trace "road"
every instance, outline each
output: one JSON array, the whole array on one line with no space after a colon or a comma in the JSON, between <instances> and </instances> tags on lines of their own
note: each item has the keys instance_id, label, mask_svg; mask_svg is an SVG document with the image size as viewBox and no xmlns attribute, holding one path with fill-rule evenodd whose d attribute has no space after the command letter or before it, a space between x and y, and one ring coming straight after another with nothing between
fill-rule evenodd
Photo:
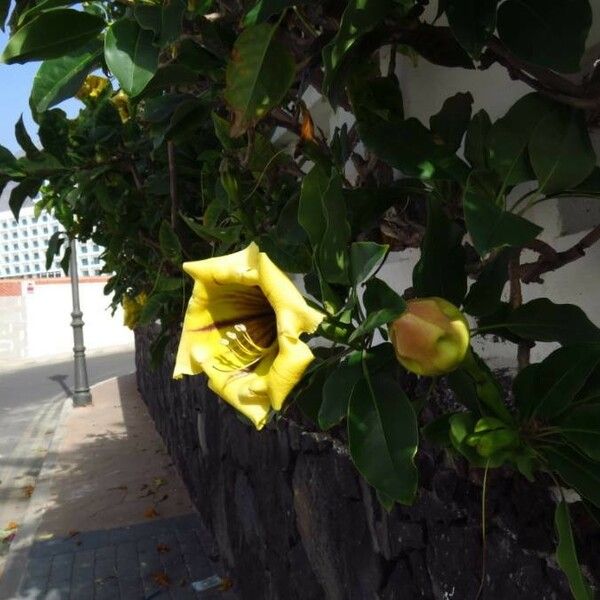
<instances>
[{"instance_id":1,"label":"road","mask_svg":"<svg viewBox=\"0 0 600 600\"><path fill-rule=\"evenodd\" d=\"M72 361L51 364L29 365L14 371L0 371L0 563L8 550L12 527L19 524L27 507L29 498L35 486L36 480L49 447L65 397L70 396L73 385L73 366ZM115 376L133 372L135 368L133 351L93 356L88 358L88 372L90 385Z\"/></svg>"}]
</instances>

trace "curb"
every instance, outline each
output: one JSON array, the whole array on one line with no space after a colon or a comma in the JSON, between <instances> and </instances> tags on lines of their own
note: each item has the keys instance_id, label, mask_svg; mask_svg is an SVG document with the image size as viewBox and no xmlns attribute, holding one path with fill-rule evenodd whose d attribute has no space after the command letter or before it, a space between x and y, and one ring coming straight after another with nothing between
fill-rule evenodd
<instances>
[{"instance_id":1,"label":"curb","mask_svg":"<svg viewBox=\"0 0 600 600\"><path fill-rule=\"evenodd\" d=\"M29 554L42 517L44 513L43 509L49 497L50 492L51 474L56 466L58 454L57 450L64 434L64 429L63 425L68 414L74 409L70 397L60 394L52 399L57 401L62 397L63 403L47 453L37 478L35 489L23 518L21 526L12 542L0 580L0 600L14 600L24 576Z\"/></svg>"}]
</instances>

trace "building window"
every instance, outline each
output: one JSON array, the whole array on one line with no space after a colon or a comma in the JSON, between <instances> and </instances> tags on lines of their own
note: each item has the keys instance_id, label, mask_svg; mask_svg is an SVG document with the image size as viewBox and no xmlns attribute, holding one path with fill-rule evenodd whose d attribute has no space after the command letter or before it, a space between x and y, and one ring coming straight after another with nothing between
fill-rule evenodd
<instances>
[{"instance_id":1,"label":"building window","mask_svg":"<svg viewBox=\"0 0 600 600\"><path fill-rule=\"evenodd\" d=\"M86 258L82 258L82 265L87 266L88 264L88 259Z\"/></svg>"},{"instance_id":2,"label":"building window","mask_svg":"<svg viewBox=\"0 0 600 600\"><path fill-rule=\"evenodd\" d=\"M35 259L39 259L39 252L35 251L33 255Z\"/></svg>"},{"instance_id":3,"label":"building window","mask_svg":"<svg viewBox=\"0 0 600 600\"><path fill-rule=\"evenodd\" d=\"M38 231L36 227L35 227L30 231L32 231L32 235L37 235L38 233Z\"/></svg>"},{"instance_id":4,"label":"building window","mask_svg":"<svg viewBox=\"0 0 600 600\"><path fill-rule=\"evenodd\" d=\"M83 245L81 247L81 251L84 255L85 254L89 251L88 250L87 246Z\"/></svg>"},{"instance_id":5,"label":"building window","mask_svg":"<svg viewBox=\"0 0 600 600\"><path fill-rule=\"evenodd\" d=\"M20 267L19 266L15 266L15 273L18 274L21 272L20 269Z\"/></svg>"},{"instance_id":6,"label":"building window","mask_svg":"<svg viewBox=\"0 0 600 600\"><path fill-rule=\"evenodd\" d=\"M43 228L43 233L46 234L49 232L49 228L45 226Z\"/></svg>"},{"instance_id":7,"label":"building window","mask_svg":"<svg viewBox=\"0 0 600 600\"><path fill-rule=\"evenodd\" d=\"M18 233L15 231L13 231L12 234L13 239L19 238L18 237Z\"/></svg>"}]
</instances>

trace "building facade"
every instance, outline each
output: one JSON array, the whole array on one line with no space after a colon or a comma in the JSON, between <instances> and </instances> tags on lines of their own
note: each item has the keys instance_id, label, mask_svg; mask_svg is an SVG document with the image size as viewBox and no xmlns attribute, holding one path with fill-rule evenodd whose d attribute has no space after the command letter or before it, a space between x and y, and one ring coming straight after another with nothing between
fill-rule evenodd
<instances>
[{"instance_id":1,"label":"building facade","mask_svg":"<svg viewBox=\"0 0 600 600\"><path fill-rule=\"evenodd\" d=\"M45 212L36 217L34 213L34 205L29 203L21 209L19 221L15 220L10 210L0 210L0 279L13 278L51 278L65 276L60 266L60 256L55 257L50 269L46 269L46 250L51 236L62 229L58 221L53 217ZM90 240L84 243L78 243L78 269L81 277L98 276L102 268L100 257L103 249Z\"/></svg>"}]
</instances>

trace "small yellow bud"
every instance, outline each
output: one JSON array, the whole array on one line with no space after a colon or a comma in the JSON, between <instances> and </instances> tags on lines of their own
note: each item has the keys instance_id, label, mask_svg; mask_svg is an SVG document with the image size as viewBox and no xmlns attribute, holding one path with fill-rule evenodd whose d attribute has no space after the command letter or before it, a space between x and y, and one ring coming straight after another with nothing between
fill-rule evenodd
<instances>
[{"instance_id":1,"label":"small yellow bud","mask_svg":"<svg viewBox=\"0 0 600 600\"><path fill-rule=\"evenodd\" d=\"M395 350L398 361L408 370L419 375L430 376L441 375L455 370L464 359L469 346L469 326L467 320L458 308L443 298L433 297L416 299L408 301L406 311L389 325L390 338Z\"/></svg>"},{"instance_id":2,"label":"small yellow bud","mask_svg":"<svg viewBox=\"0 0 600 600\"><path fill-rule=\"evenodd\" d=\"M104 77L93 75L88 75L85 79L83 84L76 94L76 97L81 100L94 100L100 97L100 96L109 85L109 81Z\"/></svg>"},{"instance_id":3,"label":"small yellow bud","mask_svg":"<svg viewBox=\"0 0 600 600\"><path fill-rule=\"evenodd\" d=\"M117 110L120 118L121 122L124 123L129 120L130 116L129 103L129 98L127 94L121 89L117 94L113 95L110 100Z\"/></svg>"}]
</instances>

